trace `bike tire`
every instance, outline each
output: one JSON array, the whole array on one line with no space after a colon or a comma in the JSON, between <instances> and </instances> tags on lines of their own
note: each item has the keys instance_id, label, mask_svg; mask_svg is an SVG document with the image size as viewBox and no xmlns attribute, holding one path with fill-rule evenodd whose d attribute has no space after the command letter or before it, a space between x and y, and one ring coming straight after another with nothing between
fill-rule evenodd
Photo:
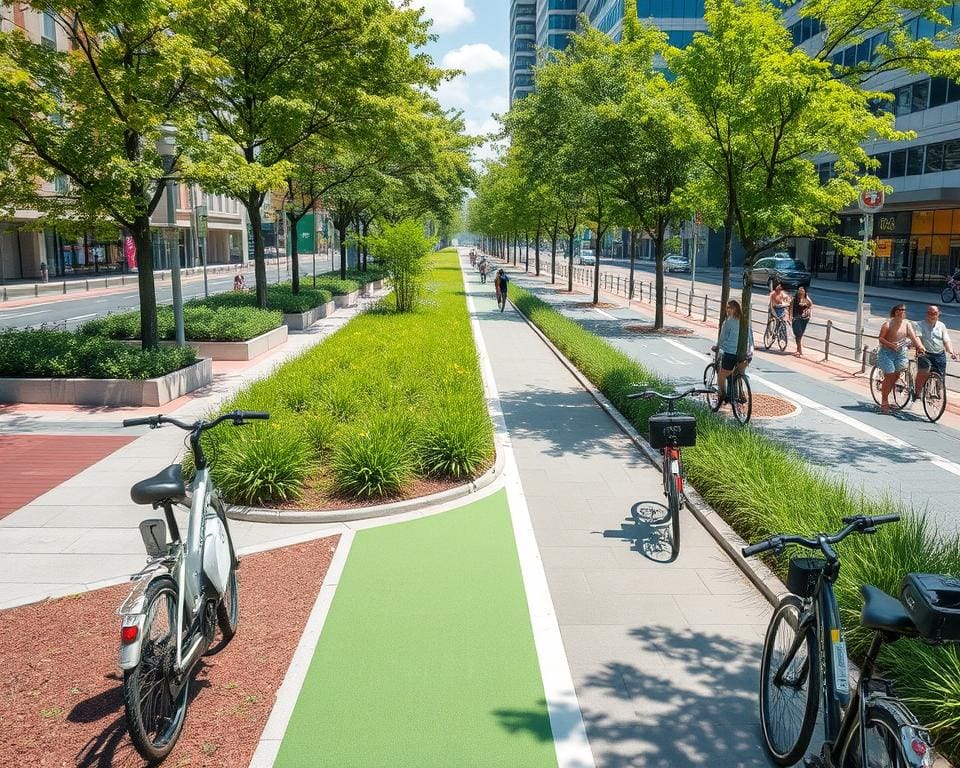
<instances>
[{"instance_id":1,"label":"bike tire","mask_svg":"<svg viewBox=\"0 0 960 768\"><path fill-rule=\"evenodd\" d=\"M882 387L884 375L880 367L874 366L871 370L869 377L869 381L870 391L874 401L879 406L882 402Z\"/></svg>"},{"instance_id":2,"label":"bike tire","mask_svg":"<svg viewBox=\"0 0 960 768\"><path fill-rule=\"evenodd\" d=\"M903 410L911 403L912 395L912 384L908 377L908 371L904 370L899 376L891 392L891 397L893 401L893 407L897 410Z\"/></svg>"},{"instance_id":3,"label":"bike tire","mask_svg":"<svg viewBox=\"0 0 960 768\"><path fill-rule=\"evenodd\" d=\"M668 496L671 520L673 559L678 558L680 551L680 520L681 498L682 476L682 465L679 454L677 458L678 468L678 473L670 472L669 482L670 492Z\"/></svg>"},{"instance_id":4,"label":"bike tire","mask_svg":"<svg viewBox=\"0 0 960 768\"><path fill-rule=\"evenodd\" d=\"M789 685L776 684L774 678L797 638L796 628L802 611L802 601L796 595L786 595L780 602L772 617L766 633L761 660L760 681L760 711L761 729L766 750L777 765L792 766L802 758L808 747L816 723L820 697L820 674L819 649L814 627L807 627L788 669L793 675L788 679ZM784 728L783 719L773 709L778 702L784 707L791 705L797 716L793 718L792 727ZM799 699L802 691L805 698Z\"/></svg>"},{"instance_id":5,"label":"bike tire","mask_svg":"<svg viewBox=\"0 0 960 768\"><path fill-rule=\"evenodd\" d=\"M750 420L752 413L752 390L748 378L742 374L731 374L735 377L732 383L732 390L731 405L735 419L742 425L746 425Z\"/></svg>"},{"instance_id":6,"label":"bike tire","mask_svg":"<svg viewBox=\"0 0 960 768\"><path fill-rule=\"evenodd\" d=\"M764 348L767 350L771 349L776 338L776 329L775 320L771 319L767 325L764 334Z\"/></svg>"},{"instance_id":7,"label":"bike tire","mask_svg":"<svg viewBox=\"0 0 960 768\"><path fill-rule=\"evenodd\" d=\"M944 413L946 404L946 390L944 381L939 373L931 373L924 385L923 390L921 394L924 412L929 420L933 423L937 422Z\"/></svg>"},{"instance_id":8,"label":"bike tire","mask_svg":"<svg viewBox=\"0 0 960 768\"><path fill-rule=\"evenodd\" d=\"M176 639L173 633L177 608L178 586L170 579L163 578L152 582L145 593L146 615L141 635L143 643L140 660L136 667L124 671L122 690L127 725L131 740L138 754L150 763L160 762L172 751L182 731L189 697L189 680L183 687L176 699L172 698L169 691L169 683L174 667Z\"/></svg>"},{"instance_id":9,"label":"bike tire","mask_svg":"<svg viewBox=\"0 0 960 768\"><path fill-rule=\"evenodd\" d=\"M712 412L717 412L720 407L720 395L717 386L717 369L715 364L711 363L706 368L704 372L703 379L704 387L712 391L706 395L706 401L708 406Z\"/></svg>"},{"instance_id":10,"label":"bike tire","mask_svg":"<svg viewBox=\"0 0 960 768\"><path fill-rule=\"evenodd\" d=\"M956 292L953 288L949 287L942 290L941 296L942 302L947 303L955 301L957 296Z\"/></svg>"},{"instance_id":11,"label":"bike tire","mask_svg":"<svg viewBox=\"0 0 960 768\"><path fill-rule=\"evenodd\" d=\"M781 322L778 326L777 340L779 348L781 352L785 351L787 347L788 341L786 322Z\"/></svg>"},{"instance_id":12,"label":"bike tire","mask_svg":"<svg viewBox=\"0 0 960 768\"><path fill-rule=\"evenodd\" d=\"M864 741L870 768L902 768L916 763L909 760L903 752L903 746L900 735L904 728L916 728L916 723L901 715L899 716L886 708L868 705L865 717L866 724ZM860 717L852 728L837 765L841 768L861 768ZM925 745L932 753L933 745Z\"/></svg>"}]
</instances>

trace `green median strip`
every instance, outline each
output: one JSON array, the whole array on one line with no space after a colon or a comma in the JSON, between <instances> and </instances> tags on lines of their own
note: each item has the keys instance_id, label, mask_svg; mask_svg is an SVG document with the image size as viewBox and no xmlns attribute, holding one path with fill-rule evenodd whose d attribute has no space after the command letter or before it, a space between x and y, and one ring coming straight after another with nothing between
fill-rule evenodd
<instances>
[{"instance_id":1,"label":"green median strip","mask_svg":"<svg viewBox=\"0 0 960 768\"><path fill-rule=\"evenodd\" d=\"M275 764L276 768L304 768L327 764L339 768L489 766L536 768L557 764L506 495L503 491L459 509L419 520L358 532Z\"/></svg>"}]
</instances>

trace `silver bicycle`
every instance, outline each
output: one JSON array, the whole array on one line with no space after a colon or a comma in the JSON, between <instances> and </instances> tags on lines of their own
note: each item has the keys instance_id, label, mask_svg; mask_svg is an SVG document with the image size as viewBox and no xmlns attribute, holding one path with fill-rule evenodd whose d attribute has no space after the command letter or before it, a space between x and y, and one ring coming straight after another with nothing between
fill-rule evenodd
<instances>
[{"instance_id":1,"label":"silver bicycle","mask_svg":"<svg viewBox=\"0 0 960 768\"><path fill-rule=\"evenodd\" d=\"M134 484L130 496L135 503L163 509L165 519L143 520L139 529L149 558L145 568L131 577L135 586L118 610L121 620L121 641L119 665L124 672L123 694L128 730L137 752L151 764L163 760L173 748L184 726L192 672L203 655L220 651L235 634L239 620L238 561L230 535L224 504L213 482L201 442L202 434L228 420L239 427L249 420L270 418L268 413L236 411L214 419L190 424L162 416L124 420L123 427L172 425L188 431L195 471L193 482L186 486L180 464L171 465L155 476ZM175 505L189 510L186 540L182 537L173 511Z\"/></svg>"}]
</instances>

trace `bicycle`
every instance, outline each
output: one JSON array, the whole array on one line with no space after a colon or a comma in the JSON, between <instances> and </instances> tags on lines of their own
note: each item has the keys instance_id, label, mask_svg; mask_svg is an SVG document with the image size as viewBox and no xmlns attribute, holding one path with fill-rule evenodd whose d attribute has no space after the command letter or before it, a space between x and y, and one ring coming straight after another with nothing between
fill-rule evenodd
<instances>
[{"instance_id":1,"label":"bicycle","mask_svg":"<svg viewBox=\"0 0 960 768\"><path fill-rule=\"evenodd\" d=\"M883 645L905 637L922 637L936 641L940 639L919 630L914 618L924 614L921 604L932 596L910 593L915 610L908 612L907 604L868 584L860 587L864 600L860 624L875 633L865 659L858 684L851 697L845 641L834 589L841 563L833 546L852 534L874 534L880 525L899 521L899 514L871 517L844 517L844 528L836 534L819 533L813 538L780 534L741 549L745 558L772 550L778 554L792 544L821 552L823 557L790 559L787 585L791 593L780 600L766 632L761 662L760 699L761 727L765 746L775 763L782 766L794 765L807 751L817 719L819 705L823 700L824 740L819 755L805 758L806 768L928 768L933 765L933 748L929 736L906 706L893 695L888 682L875 676L877 658ZM908 574L903 591L917 580L917 574ZM956 585L954 600L960 600L960 585Z\"/></svg>"},{"instance_id":2,"label":"bicycle","mask_svg":"<svg viewBox=\"0 0 960 768\"><path fill-rule=\"evenodd\" d=\"M190 424L162 416L123 420L123 427L146 425L154 429L168 423L188 431L196 475L188 488L178 463L131 487L132 502L163 509L165 519L144 520L139 527L148 557L146 568L131 577L135 585L117 612L121 618L120 666L123 671L123 698L129 734L138 753L151 764L163 760L174 747L183 729L192 674L201 657L221 650L235 635L239 621L238 560L231 538L224 503L210 476L210 469L201 444L202 434L229 420L237 427L249 420L270 418L266 413L234 411L207 422L203 420ZM189 509L186 541L182 538L173 510L174 505ZM218 629L221 641L214 645Z\"/></svg>"},{"instance_id":3,"label":"bicycle","mask_svg":"<svg viewBox=\"0 0 960 768\"><path fill-rule=\"evenodd\" d=\"M775 315L771 315L767 324L764 335L764 349L769 350L775 342L778 344L780 351L785 351L788 343L787 328L787 323L785 317Z\"/></svg>"},{"instance_id":4,"label":"bicycle","mask_svg":"<svg viewBox=\"0 0 960 768\"><path fill-rule=\"evenodd\" d=\"M918 393L916 387L917 358L910 358L906 369L901 372L890 394L895 409L902 410L915 400L920 399L926 416L931 423L937 422L945 411L947 396L946 386L943 376L938 372L931 371L922 391ZM882 385L885 374L876 363L876 352L872 352L870 360L872 367L869 377L869 384L872 397L878 406L882 406Z\"/></svg>"},{"instance_id":5,"label":"bicycle","mask_svg":"<svg viewBox=\"0 0 960 768\"><path fill-rule=\"evenodd\" d=\"M696 442L696 421L694 417L671 408L677 402L691 395L708 394L712 391L704 388L692 388L668 395L652 390L627 395L627 400L658 398L665 402L664 409L649 418L649 434L651 447L661 452L663 457L662 468L664 492L666 498L672 529L673 560L680 554L680 519L679 514L683 497L685 474L682 459L681 448L694 446Z\"/></svg>"},{"instance_id":6,"label":"bicycle","mask_svg":"<svg viewBox=\"0 0 960 768\"><path fill-rule=\"evenodd\" d=\"M960 276L955 275L947 280L947 288L944 288L941 294L941 299L944 303L948 303L952 301L960 301Z\"/></svg>"},{"instance_id":7,"label":"bicycle","mask_svg":"<svg viewBox=\"0 0 960 768\"><path fill-rule=\"evenodd\" d=\"M752 389L745 371L745 366L742 362L737 368L726 377L726 401L730 403L734 418L742 425L746 425L750 420L752 413ZM722 404L717 383L723 353L715 347L712 353L714 358L713 362L707 365L703 374L703 385L711 391L706 398L708 406L714 412L718 412Z\"/></svg>"}]
</instances>

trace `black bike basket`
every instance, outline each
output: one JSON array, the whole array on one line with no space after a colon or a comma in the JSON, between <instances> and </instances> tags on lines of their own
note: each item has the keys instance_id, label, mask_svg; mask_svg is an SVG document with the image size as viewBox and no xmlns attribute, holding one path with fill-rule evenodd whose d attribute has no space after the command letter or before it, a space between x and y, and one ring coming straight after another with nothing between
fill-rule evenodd
<instances>
[{"instance_id":1,"label":"black bike basket","mask_svg":"<svg viewBox=\"0 0 960 768\"><path fill-rule=\"evenodd\" d=\"M821 558L792 558L790 562L786 586L790 592L803 598L808 598L813 596L820 575L827 561Z\"/></svg>"},{"instance_id":2,"label":"black bike basket","mask_svg":"<svg viewBox=\"0 0 960 768\"><path fill-rule=\"evenodd\" d=\"M693 416L680 414L655 414L649 418L649 426L650 444L655 449L662 449L666 447L690 447L696 445L696 421Z\"/></svg>"},{"instance_id":3,"label":"black bike basket","mask_svg":"<svg viewBox=\"0 0 960 768\"><path fill-rule=\"evenodd\" d=\"M960 580L942 575L911 573L905 577L901 587L901 601L922 636L926 639L937 642L960 641Z\"/></svg>"}]
</instances>

